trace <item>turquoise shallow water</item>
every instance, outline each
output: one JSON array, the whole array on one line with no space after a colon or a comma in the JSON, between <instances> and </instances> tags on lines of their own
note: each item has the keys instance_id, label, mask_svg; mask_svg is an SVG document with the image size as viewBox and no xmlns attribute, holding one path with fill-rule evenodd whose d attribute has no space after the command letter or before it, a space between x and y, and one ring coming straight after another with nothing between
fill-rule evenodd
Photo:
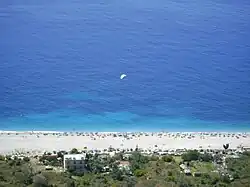
<instances>
[{"instance_id":1,"label":"turquoise shallow water","mask_svg":"<svg viewBox=\"0 0 250 187\"><path fill-rule=\"evenodd\" d=\"M180 1L171 1L113 0L103 1L99 0L49 1L28 1L20 0L8 1L2 0L0 4L0 105L0 129L9 130L73 130L96 131L157 131L161 130L178 131L250 131L250 24L249 1L218 1L214 0L204 1L193 0L188 2ZM118 79L123 72L128 76L122 80Z\"/></svg>"},{"instance_id":2,"label":"turquoise shallow water","mask_svg":"<svg viewBox=\"0 0 250 187\"><path fill-rule=\"evenodd\" d=\"M207 121L195 119L163 117L148 117L130 113L128 112L105 112L100 115L94 114L84 114L81 112L76 112L75 110L69 111L62 110L45 114L32 114L20 117L15 117L7 119L3 124L7 125L2 127L7 130L42 130L65 131L104 131L108 132L117 131L175 131L225 131L236 131L238 132L249 131L249 123L232 123L217 121ZM240 128L236 128L237 125Z\"/></svg>"}]
</instances>

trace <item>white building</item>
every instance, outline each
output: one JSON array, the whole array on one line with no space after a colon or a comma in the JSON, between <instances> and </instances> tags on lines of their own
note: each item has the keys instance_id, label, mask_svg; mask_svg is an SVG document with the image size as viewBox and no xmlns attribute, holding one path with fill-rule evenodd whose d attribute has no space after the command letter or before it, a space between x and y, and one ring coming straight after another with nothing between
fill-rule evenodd
<instances>
[{"instance_id":1,"label":"white building","mask_svg":"<svg viewBox=\"0 0 250 187\"><path fill-rule=\"evenodd\" d=\"M63 165L64 169L64 171L65 171L69 170L79 172L84 172L85 170L85 162L86 154L67 154L69 155L64 155Z\"/></svg>"}]
</instances>

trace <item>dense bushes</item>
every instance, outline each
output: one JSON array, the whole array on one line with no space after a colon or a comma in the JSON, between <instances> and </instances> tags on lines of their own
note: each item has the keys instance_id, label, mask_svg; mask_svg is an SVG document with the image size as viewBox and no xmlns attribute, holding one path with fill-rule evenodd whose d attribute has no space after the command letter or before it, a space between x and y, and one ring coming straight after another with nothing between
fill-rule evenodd
<instances>
[{"instance_id":1,"label":"dense bushes","mask_svg":"<svg viewBox=\"0 0 250 187\"><path fill-rule=\"evenodd\" d=\"M164 162L170 162L174 161L173 157L170 155L165 155L167 156L163 156L162 159Z\"/></svg>"},{"instance_id":2,"label":"dense bushes","mask_svg":"<svg viewBox=\"0 0 250 187\"><path fill-rule=\"evenodd\" d=\"M213 160L213 156L212 155L208 153L204 153L202 154L200 153L196 150L192 150L188 151L189 152L183 154L182 157L183 161L189 162L192 161L200 160L205 162L209 162Z\"/></svg>"},{"instance_id":3,"label":"dense bushes","mask_svg":"<svg viewBox=\"0 0 250 187\"><path fill-rule=\"evenodd\" d=\"M129 159L130 163L130 165L132 172L133 172L138 169L142 169L146 166L144 165L149 162L149 158L146 156L144 156L138 152L134 152Z\"/></svg>"},{"instance_id":4,"label":"dense bushes","mask_svg":"<svg viewBox=\"0 0 250 187\"><path fill-rule=\"evenodd\" d=\"M196 150L192 150L188 151L188 152L183 154L182 157L183 161L190 162L190 161L194 161L199 159L201 154Z\"/></svg>"},{"instance_id":5,"label":"dense bushes","mask_svg":"<svg viewBox=\"0 0 250 187\"><path fill-rule=\"evenodd\" d=\"M208 153L203 153L205 154L200 154L199 156L200 160L205 162L209 162L213 160L213 156L212 155Z\"/></svg>"},{"instance_id":6,"label":"dense bushes","mask_svg":"<svg viewBox=\"0 0 250 187\"><path fill-rule=\"evenodd\" d=\"M38 161L43 162L44 165L58 166L62 166L62 159L58 159L57 155L53 156L55 155L44 155L38 159L40 160Z\"/></svg>"},{"instance_id":7,"label":"dense bushes","mask_svg":"<svg viewBox=\"0 0 250 187\"><path fill-rule=\"evenodd\" d=\"M243 155L242 155L240 159L232 158L225 159L227 164L228 170L232 175L233 176L238 179L243 179L247 178L250 179L250 155L245 154Z\"/></svg>"}]
</instances>

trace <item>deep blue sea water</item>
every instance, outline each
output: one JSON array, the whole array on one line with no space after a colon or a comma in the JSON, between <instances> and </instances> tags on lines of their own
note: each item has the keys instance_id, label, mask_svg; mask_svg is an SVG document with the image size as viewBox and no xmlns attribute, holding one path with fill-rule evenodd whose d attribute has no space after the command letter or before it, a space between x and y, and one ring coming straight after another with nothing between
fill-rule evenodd
<instances>
[{"instance_id":1,"label":"deep blue sea water","mask_svg":"<svg viewBox=\"0 0 250 187\"><path fill-rule=\"evenodd\" d=\"M82 0L0 0L0 129L9 130L74 130L97 131L156 131L160 130L179 131L250 131L250 1L246 0L235 1L229 0L192 0L188 1L176 0ZM127 74L126 78L121 81L119 77L123 73Z\"/></svg>"}]
</instances>

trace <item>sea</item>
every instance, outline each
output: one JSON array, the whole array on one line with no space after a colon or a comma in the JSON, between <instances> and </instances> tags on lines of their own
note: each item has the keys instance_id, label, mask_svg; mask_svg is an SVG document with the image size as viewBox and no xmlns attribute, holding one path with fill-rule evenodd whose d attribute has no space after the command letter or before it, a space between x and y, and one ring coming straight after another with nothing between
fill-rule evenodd
<instances>
[{"instance_id":1,"label":"sea","mask_svg":"<svg viewBox=\"0 0 250 187\"><path fill-rule=\"evenodd\" d=\"M243 132L250 131L250 0L244 0L237 1L229 0L92 0L0 0L0 130L95 131L118 132L116 131L214 131ZM126 78L120 79L121 74L126 74Z\"/></svg>"}]
</instances>

